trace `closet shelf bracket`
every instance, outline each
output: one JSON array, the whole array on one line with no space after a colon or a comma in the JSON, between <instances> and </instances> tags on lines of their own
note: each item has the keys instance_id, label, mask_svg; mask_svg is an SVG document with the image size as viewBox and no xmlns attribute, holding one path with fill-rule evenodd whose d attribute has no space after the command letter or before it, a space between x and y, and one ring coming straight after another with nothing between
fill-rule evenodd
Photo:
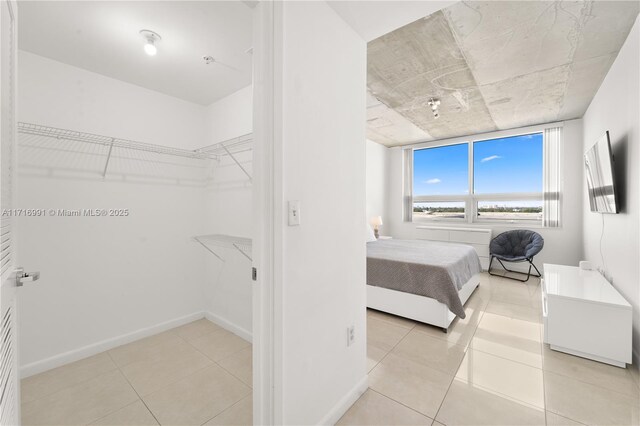
<instances>
[{"instance_id":1,"label":"closet shelf bracket","mask_svg":"<svg viewBox=\"0 0 640 426\"><path fill-rule=\"evenodd\" d=\"M252 177L232 153L228 150L226 146L222 145L222 147L224 150L232 159L236 164L242 171L248 177L249 181L252 181Z\"/></svg>"},{"instance_id":2,"label":"closet shelf bracket","mask_svg":"<svg viewBox=\"0 0 640 426\"><path fill-rule=\"evenodd\" d=\"M234 162L249 179L250 183L253 180L251 175L238 159L238 154L252 150L253 142L253 134L246 134L241 136L206 146L197 150L197 152L212 155L218 159L225 156L229 156Z\"/></svg>"},{"instance_id":3,"label":"closet shelf bracket","mask_svg":"<svg viewBox=\"0 0 640 426\"><path fill-rule=\"evenodd\" d=\"M248 238L238 237L221 234L209 234L211 235L194 236L194 240L204 247L208 251L221 261L225 260L211 247L234 248L250 261L252 261L251 253L252 245L252 240Z\"/></svg>"},{"instance_id":4,"label":"closet shelf bracket","mask_svg":"<svg viewBox=\"0 0 640 426\"><path fill-rule=\"evenodd\" d=\"M113 138L111 138L111 143L110 143L107 157L104 168L103 173L103 178L106 177L106 174L109 163L111 156L115 139Z\"/></svg>"}]
</instances>

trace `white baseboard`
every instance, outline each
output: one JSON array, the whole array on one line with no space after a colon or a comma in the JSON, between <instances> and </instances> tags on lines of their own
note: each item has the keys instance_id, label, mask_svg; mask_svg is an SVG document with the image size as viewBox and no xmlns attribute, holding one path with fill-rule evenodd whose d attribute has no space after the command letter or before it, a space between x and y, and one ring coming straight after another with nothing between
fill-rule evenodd
<instances>
[{"instance_id":1,"label":"white baseboard","mask_svg":"<svg viewBox=\"0 0 640 426\"><path fill-rule=\"evenodd\" d=\"M20 367L20 377L24 378L76 361L137 340L177 327L196 320L205 317L205 312L200 311L155 325L150 327L143 328L127 334L104 340L70 351L66 352L38 361L24 365Z\"/></svg>"},{"instance_id":2,"label":"white baseboard","mask_svg":"<svg viewBox=\"0 0 640 426\"><path fill-rule=\"evenodd\" d=\"M318 424L321 425L335 425L354 403L365 393L368 388L368 377L366 374L346 395L341 398L338 402Z\"/></svg>"},{"instance_id":3,"label":"white baseboard","mask_svg":"<svg viewBox=\"0 0 640 426\"><path fill-rule=\"evenodd\" d=\"M205 312L205 317L210 321L231 332L248 341L248 342L252 342L252 332L245 329L229 321L224 318L209 311Z\"/></svg>"}]
</instances>

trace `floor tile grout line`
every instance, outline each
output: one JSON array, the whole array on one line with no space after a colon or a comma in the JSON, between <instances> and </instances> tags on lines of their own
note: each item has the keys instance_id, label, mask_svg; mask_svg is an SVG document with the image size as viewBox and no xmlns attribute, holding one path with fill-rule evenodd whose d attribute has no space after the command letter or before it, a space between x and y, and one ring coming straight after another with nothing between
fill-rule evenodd
<instances>
[{"instance_id":1,"label":"floor tile grout line","mask_svg":"<svg viewBox=\"0 0 640 426\"><path fill-rule=\"evenodd\" d=\"M495 300L494 303L499 303L509 305L515 307L522 308L526 308L531 310L535 310L538 317L536 323L541 324L542 324L542 312L536 308L532 307L528 307L524 305L517 304L510 302ZM527 322L532 322L532 321L524 319L511 317L506 315L492 312L488 312L495 315L500 315L511 318L516 319Z\"/></svg>"},{"instance_id":2,"label":"floor tile grout line","mask_svg":"<svg viewBox=\"0 0 640 426\"><path fill-rule=\"evenodd\" d=\"M368 388L368 390L379 394L397 403L402 406L411 410L415 412L432 420L436 420L433 418L404 403L404 402L396 400L396 399L388 395L387 395L380 391L372 388Z\"/></svg>"},{"instance_id":3,"label":"floor tile grout line","mask_svg":"<svg viewBox=\"0 0 640 426\"><path fill-rule=\"evenodd\" d=\"M78 382L68 386L66 386L55 391L39 397L27 402L21 402L21 406L35 402L45 398L50 397L68 389L88 382L97 378L103 375L111 372L115 370L118 370L118 366L114 363L115 367L108 370L102 372L92 377ZM64 365L59 367L63 367L72 364L73 362ZM93 355L93 356L101 354L100 353ZM82 359L79 360L74 362L82 361ZM26 379L20 379L21 381ZM39 374L47 373L45 372ZM32 377L37 375L33 375Z\"/></svg>"},{"instance_id":4,"label":"floor tile grout line","mask_svg":"<svg viewBox=\"0 0 640 426\"><path fill-rule=\"evenodd\" d=\"M166 388L171 385L183 380L188 377L192 376L205 370L215 365L219 366L216 362L207 357L203 354L213 365L210 364L200 368L182 377L172 381L155 390L154 391L147 394L144 396L148 396Z\"/></svg>"},{"instance_id":5,"label":"floor tile grout line","mask_svg":"<svg viewBox=\"0 0 640 426\"><path fill-rule=\"evenodd\" d=\"M437 418L446 398L450 391L452 384L456 380L456 376L463 362L466 357L476 333L479 325L484 315L486 307L491 300L491 295L488 295L489 299L487 303L482 311L479 319L474 328L473 333L465 350L463 355L450 383L449 384L439 405L434 416L434 421L438 421ZM472 295L476 292L474 291Z\"/></svg>"},{"instance_id":6,"label":"floor tile grout line","mask_svg":"<svg viewBox=\"0 0 640 426\"><path fill-rule=\"evenodd\" d=\"M241 383L249 388L249 393L241 398L237 401L227 407L222 411L216 415L206 420L202 425L203 425L229 409L250 395L253 396L253 389L252 385L248 385L242 380L229 371L217 362L205 354L192 344L188 341L187 341L192 347L195 350L201 354L206 358L211 361L214 365L220 368L229 374ZM210 365L190 374L176 381L171 383L172 384L184 379L197 373L205 369L212 367L212 365ZM247 348L244 348L239 351L233 352L235 354ZM166 386L156 391L152 392L153 393L165 388ZM163 425L159 421L158 422L159 425ZM227 359L228 357L224 358Z\"/></svg>"},{"instance_id":7,"label":"floor tile grout line","mask_svg":"<svg viewBox=\"0 0 640 426\"><path fill-rule=\"evenodd\" d=\"M204 356L216 365L231 375L242 383L247 386L253 391L253 386L246 383L241 378L237 376L219 363L219 361L223 361L238 353L243 350L247 349L248 347L245 347L224 358L217 361L213 359L189 342L187 341L195 350ZM253 347L251 342L249 347Z\"/></svg>"},{"instance_id":8,"label":"floor tile grout line","mask_svg":"<svg viewBox=\"0 0 640 426\"><path fill-rule=\"evenodd\" d=\"M158 419L151 409L144 400L143 396L141 396L117 364L113 359L111 355L106 351L108 355L117 367L120 372L138 396L147 409L152 415L158 424L159 425L163 425ZM223 367L196 348L190 341L181 336L176 332L174 330L180 327L180 326L172 329L166 330L171 332L181 339L197 352L204 356L208 360L219 367L224 369ZM206 369L211 367L213 365L207 365L185 376L164 385L158 389L148 394L149 395L164 389L171 385L180 381L186 378L202 371ZM112 414L116 411L109 413ZM243 384L245 383L240 380ZM208 333L208 335L212 333Z\"/></svg>"},{"instance_id":9,"label":"floor tile grout line","mask_svg":"<svg viewBox=\"0 0 640 426\"><path fill-rule=\"evenodd\" d=\"M111 415L120 410L140 401L149 412L157 423L161 425L159 420L140 394L133 385L122 369L131 363L120 366L109 352L120 347L141 341L147 338L152 337L165 332L169 332L177 337L191 348L202 355L208 360L229 374L241 383L249 388L250 392L245 396L224 410L224 411L250 395L253 391L252 385L247 384L240 378L211 358L203 353L188 340L178 334L175 330L182 326L178 326L137 340L132 341L98 353L90 356L96 356L104 353L112 363L112 368L95 375L89 378L44 395L26 403L21 403L21 405L32 403L57 394L68 389L88 382L108 373L118 371L137 396L137 400L111 411L103 416L92 420L93 423ZM207 365L185 376L165 384L160 388L150 393L154 393L203 370L213 365ZM222 359L221 361L229 358L241 351L247 349L247 346ZM211 334L228 330L222 329L197 337L199 338L211 335ZM154 348L162 344L161 341L149 347ZM65 365L70 365L71 363Z\"/></svg>"},{"instance_id":10,"label":"floor tile grout line","mask_svg":"<svg viewBox=\"0 0 640 426\"><path fill-rule=\"evenodd\" d=\"M369 391L373 392L386 398L410 410L433 421L435 421L435 418L433 418L401 402L396 400L389 396L379 391L370 388Z\"/></svg>"},{"instance_id":11,"label":"floor tile grout line","mask_svg":"<svg viewBox=\"0 0 640 426\"><path fill-rule=\"evenodd\" d=\"M240 352L247 349L252 348L253 344L250 342L246 342L250 345L237 351L230 355L220 359L220 361L224 361L230 358Z\"/></svg>"},{"instance_id":12,"label":"floor tile grout line","mask_svg":"<svg viewBox=\"0 0 640 426\"><path fill-rule=\"evenodd\" d=\"M542 353L541 354L541 358L543 375L547 373L550 373L569 378L582 383L597 387L603 390L608 391L631 398L632 398L636 395L631 395L612 389L590 382L577 378L577 377L555 371L545 368L545 359L547 358L544 354L545 348L543 324L540 324L541 344ZM567 355L578 358L583 359L583 358L568 354ZM596 360L591 362L597 362Z\"/></svg>"},{"instance_id":13,"label":"floor tile grout line","mask_svg":"<svg viewBox=\"0 0 640 426\"><path fill-rule=\"evenodd\" d=\"M208 419L199 426L204 426L204 425L212 420L228 411L252 395L248 394L226 408L214 416Z\"/></svg>"},{"instance_id":14,"label":"floor tile grout line","mask_svg":"<svg viewBox=\"0 0 640 426\"><path fill-rule=\"evenodd\" d=\"M592 386L604 391L614 393L618 395L623 396L627 398L634 398L635 396L630 395L623 393L619 391L604 387L603 386L582 380L575 377L549 370L543 369L543 375L548 373L563 377L568 378L586 385Z\"/></svg>"},{"instance_id":15,"label":"floor tile grout line","mask_svg":"<svg viewBox=\"0 0 640 426\"><path fill-rule=\"evenodd\" d=\"M252 391L253 393L253 388L252 384L247 384L246 382L229 370L215 361L212 361L217 365L226 372L232 376L246 386L248 386Z\"/></svg>"},{"instance_id":16,"label":"floor tile grout line","mask_svg":"<svg viewBox=\"0 0 640 426\"><path fill-rule=\"evenodd\" d=\"M128 345L162 333L167 332L172 332L173 328L162 332L141 338L141 339L126 343L103 351L60 366L29 377L32 377L52 371L57 368L66 367L80 361L103 354L106 354L112 363L114 367L108 370L102 372L92 377L62 388L37 398L31 401L24 403L21 402L21 406L24 404L28 404L44 398L52 396L60 392L75 386L85 383L105 374L115 370L119 370L124 375L121 369L121 367L113 358L109 352L120 347ZM157 344L152 346L154 347L160 345ZM181 336L176 336L183 340ZM26 379L20 379L21 381Z\"/></svg>"},{"instance_id":17,"label":"floor tile grout line","mask_svg":"<svg viewBox=\"0 0 640 426\"><path fill-rule=\"evenodd\" d=\"M117 367L120 373L138 397L138 398L143 404L152 416L158 425L162 425L159 420L147 404L139 393L135 388L128 378L120 368L115 361L109 352L107 350L107 354ZM125 406L106 415L101 418L103 418L116 412L121 409L127 407ZM98 420L98 419L93 422Z\"/></svg>"},{"instance_id":18,"label":"floor tile grout line","mask_svg":"<svg viewBox=\"0 0 640 426\"><path fill-rule=\"evenodd\" d=\"M369 370L369 372L376 368L377 366L383 362L386 358L408 335L415 327L415 324L411 329L407 330L406 334L404 334L400 340L380 359L376 365Z\"/></svg>"},{"instance_id":19,"label":"floor tile grout line","mask_svg":"<svg viewBox=\"0 0 640 426\"><path fill-rule=\"evenodd\" d=\"M539 410L546 411L546 408L543 402L543 407L540 407L533 404L525 401L503 392L497 391L495 389L491 389L487 387L478 385L466 380L461 379L460 381L465 384L474 386L476 388L483 391L490 392L494 394L502 397L507 400L515 401L521 405L535 410Z\"/></svg>"},{"instance_id":20,"label":"floor tile grout line","mask_svg":"<svg viewBox=\"0 0 640 426\"><path fill-rule=\"evenodd\" d=\"M250 389L250 393L251 395L254 389L239 378L202 352L189 341L174 331L177 327L172 329L166 330L171 332L181 339L197 352L199 353L209 360L215 365L227 372ZM109 352L110 351L105 351L118 370L137 395L139 399L144 405L160 426L162 424L151 409L147 404L144 399L138 392L115 361ZM160 391L177 382L211 367L213 365L208 365L197 370L192 373L165 385L150 394ZM99 419L94 420L94 422L114 413L127 406L125 406L113 411ZM246 397L246 396L235 402L237 403ZM213 333L207 333L206 336L213 334ZM206 337L204 335L197 338ZM235 403L230 406L227 409L236 404ZM216 330L214 333L219 331L221 330ZM210 421L213 417L212 418L206 421ZM240 350L247 349L244 348ZM237 350L234 354L238 352Z\"/></svg>"},{"instance_id":21,"label":"floor tile grout line","mask_svg":"<svg viewBox=\"0 0 640 426\"><path fill-rule=\"evenodd\" d=\"M84 425L89 426L93 425L97 422L119 411L139 402L142 402L144 406L144 402L138 396L138 400L137 400L126 405L122 407L110 412L105 415L91 421L91 423L87 423ZM155 420L155 417L151 411L147 408L147 409ZM156 421L157 423L157 418Z\"/></svg>"},{"instance_id":22,"label":"floor tile grout line","mask_svg":"<svg viewBox=\"0 0 640 426\"><path fill-rule=\"evenodd\" d=\"M542 366L543 374L549 373L568 378L581 383L593 386L605 391L609 392L613 392L619 395L621 395L629 398L633 398L637 395L631 395L593 383L582 380L576 377L561 373L548 369L544 367L545 363L545 358L544 354L545 344L546 343L542 342L542 348L543 352L542 359ZM568 354L567 355L578 358L583 359L583 358ZM640 390L637 394L640 395ZM592 362L597 362L596 360Z\"/></svg>"},{"instance_id":23,"label":"floor tile grout line","mask_svg":"<svg viewBox=\"0 0 640 426\"><path fill-rule=\"evenodd\" d=\"M489 352L485 350L479 349L472 347L469 348L469 349L488 355L518 364L524 366L533 368L542 371L544 371L543 367L538 367L519 361L517 361L513 359L507 358L504 356L499 355ZM540 354L541 359L542 358L542 354Z\"/></svg>"},{"instance_id":24,"label":"floor tile grout line","mask_svg":"<svg viewBox=\"0 0 640 426\"><path fill-rule=\"evenodd\" d=\"M392 397L374 389L370 388L369 389L392 400L397 403L406 407L414 411L435 421L436 421L435 417L437 417L437 413L439 412L439 408L436 412L436 416L433 418L425 414L420 412L409 406L400 401L398 401ZM448 392L452 382L455 380L455 373L453 374L443 372L443 371L430 366L425 365L421 363L417 363L420 365L451 377L452 379L443 398L444 402L444 398ZM464 356L461 358L460 365L465 357ZM456 372L459 368L459 366L457 367ZM440 406L443 404L441 402ZM465 351L466 354L466 348ZM391 351L388 352L391 353Z\"/></svg>"},{"instance_id":25,"label":"floor tile grout line","mask_svg":"<svg viewBox=\"0 0 640 426\"><path fill-rule=\"evenodd\" d=\"M460 361L455 373L453 375L434 368L429 366L424 366L426 367L452 377L452 379L445 393L442 401L434 417L432 418L422 413L387 395L370 387L369 389L392 400L393 401L418 413L430 419L434 422L437 421L436 418L445 399L449 391L451 385L455 379L455 375L463 361L467 351L470 345L466 345L463 352L464 354ZM416 322L392 349L388 351L385 355L369 372L373 371L379 364L383 362L386 358L410 333L419 323ZM474 328L470 343L484 314L484 308ZM439 339L424 333L425 336L434 338L440 340L447 340L445 339ZM463 346L462 344L457 346ZM418 363L421 365L425 365Z\"/></svg>"},{"instance_id":26,"label":"floor tile grout line","mask_svg":"<svg viewBox=\"0 0 640 426\"><path fill-rule=\"evenodd\" d=\"M580 425L585 426L589 426L585 423L581 422L562 414L559 414L553 411L545 409L545 421L546 419L546 413L549 412L555 415L564 419L566 419L579 424Z\"/></svg>"},{"instance_id":27,"label":"floor tile grout line","mask_svg":"<svg viewBox=\"0 0 640 426\"><path fill-rule=\"evenodd\" d=\"M372 319L383 322L401 328L409 329L410 330L414 328L417 322L417 321L410 319L401 317L382 311L377 310L373 308L367 308L367 320ZM404 324L400 324L391 320L388 320L381 317L377 317L376 315L370 315L368 311L380 312L390 316L402 318L413 323L410 327Z\"/></svg>"},{"instance_id":28,"label":"floor tile grout line","mask_svg":"<svg viewBox=\"0 0 640 426\"><path fill-rule=\"evenodd\" d=\"M546 375L548 373L556 374L565 377L590 385L594 386L607 391L612 391L620 395L631 397L630 395L624 394L618 391L614 391L595 384L583 381L574 377L548 370L544 366L544 362L545 358L544 353L544 345L543 336L544 334L542 321L536 324L538 324L540 328L539 332L540 336L540 345L542 350L541 355L542 368L538 368L542 370L543 396L543 401L545 420L546 421L547 410L546 399L546 389L545 385ZM537 311L537 307L530 306L493 299L491 291L489 298L489 302L487 306L493 301L496 302L508 304L521 308L526 307ZM497 355L489 353L488 354L510 361L516 362L530 367L537 368L530 365L526 364ZM565 416L561 416L577 422L582 424L582 423ZM470 349L486 353L487 352L473 348ZM540 285L539 281L536 286ZM486 313L486 308L483 314Z\"/></svg>"}]
</instances>

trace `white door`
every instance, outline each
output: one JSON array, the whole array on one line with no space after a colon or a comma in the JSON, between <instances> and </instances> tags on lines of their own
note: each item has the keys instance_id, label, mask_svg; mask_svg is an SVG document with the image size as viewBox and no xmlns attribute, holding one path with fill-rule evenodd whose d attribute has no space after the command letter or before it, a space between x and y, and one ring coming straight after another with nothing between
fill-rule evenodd
<instances>
[{"instance_id":1,"label":"white door","mask_svg":"<svg viewBox=\"0 0 640 426\"><path fill-rule=\"evenodd\" d=\"M20 421L19 381L17 348L16 305L16 289L15 254L13 250L13 219L11 215L13 187L14 186L13 169L15 154L16 116L15 112L17 29L17 7L14 1L0 0L0 46L1 50L0 67L0 104L1 108L0 125L0 209L4 214L0 215L0 363L0 425L18 425Z\"/></svg>"}]
</instances>

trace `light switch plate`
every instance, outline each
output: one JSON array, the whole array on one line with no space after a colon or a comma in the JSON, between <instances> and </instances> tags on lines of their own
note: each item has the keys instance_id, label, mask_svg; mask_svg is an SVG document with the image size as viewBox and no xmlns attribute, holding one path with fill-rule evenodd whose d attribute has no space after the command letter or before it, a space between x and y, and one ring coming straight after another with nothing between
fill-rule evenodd
<instances>
[{"instance_id":1,"label":"light switch plate","mask_svg":"<svg viewBox=\"0 0 640 426\"><path fill-rule=\"evenodd\" d=\"M300 201L296 200L288 201L288 226L300 226Z\"/></svg>"}]
</instances>

